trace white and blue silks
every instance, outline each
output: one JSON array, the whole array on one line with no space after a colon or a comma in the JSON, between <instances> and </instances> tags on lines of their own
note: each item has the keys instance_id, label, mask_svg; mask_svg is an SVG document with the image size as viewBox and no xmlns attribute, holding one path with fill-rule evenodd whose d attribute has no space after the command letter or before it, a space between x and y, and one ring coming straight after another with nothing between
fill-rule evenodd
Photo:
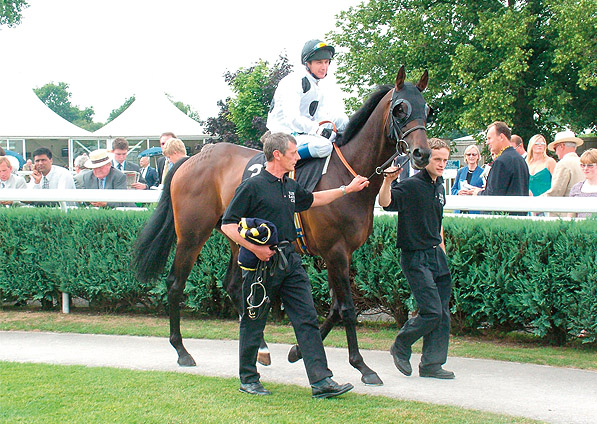
<instances>
[{"instance_id":1,"label":"white and blue silks","mask_svg":"<svg viewBox=\"0 0 597 424\"><path fill-rule=\"evenodd\" d=\"M296 139L301 158L316 157L326 157L332 152L332 142L327 138L317 134L320 121L330 121L334 123L338 132L344 131L349 119L344 112L340 96L333 96L332 87L320 80L316 79L306 71L301 72L293 72L281 80L276 90L268 116L267 127L272 133L281 132L293 135Z\"/></svg>"}]
</instances>

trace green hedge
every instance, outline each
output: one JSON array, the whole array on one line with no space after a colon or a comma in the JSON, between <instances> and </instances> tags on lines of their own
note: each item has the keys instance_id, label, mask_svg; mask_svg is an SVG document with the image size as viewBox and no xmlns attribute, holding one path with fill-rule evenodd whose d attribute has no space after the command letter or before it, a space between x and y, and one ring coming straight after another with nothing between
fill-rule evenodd
<instances>
[{"instance_id":1,"label":"green hedge","mask_svg":"<svg viewBox=\"0 0 597 424\"><path fill-rule=\"evenodd\" d=\"M556 221L546 222L517 220L508 218L474 219L455 217L444 219L447 248L454 282L452 312L455 331L470 331L482 327L531 331L545 340L560 344L584 331L586 342L594 342L597 326L597 220L573 222ZM40 208L1 208L0 213L0 290L3 301L39 300L47 308L58 302L60 292L66 292L89 301L92 307L102 310L128 309L142 305L151 310L162 309L166 300L164 278L152 284L139 284L130 268L130 250L138 232L151 212L100 210L73 210L66 214L56 209ZM375 219L373 233L364 246L354 253L351 274L355 304L358 311L376 309L390 313L400 324L416 306L399 266L399 253L395 247L395 216L382 216ZM187 282L185 306L198 314L207 316L234 317L235 312L221 285L229 254L228 245L219 233L213 232ZM321 316L328 312L330 299L325 266L320 258L304 258L304 264L311 278L316 306Z\"/></svg>"}]
</instances>

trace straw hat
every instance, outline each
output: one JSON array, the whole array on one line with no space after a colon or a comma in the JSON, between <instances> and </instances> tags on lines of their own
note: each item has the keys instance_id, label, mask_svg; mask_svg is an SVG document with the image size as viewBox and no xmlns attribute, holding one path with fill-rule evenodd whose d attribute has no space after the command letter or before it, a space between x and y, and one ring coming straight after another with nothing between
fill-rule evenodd
<instances>
[{"instance_id":1,"label":"straw hat","mask_svg":"<svg viewBox=\"0 0 597 424\"><path fill-rule=\"evenodd\" d=\"M97 149L99 150L92 151L89 155L89 159L85 163L85 167L91 169L98 168L112 161L112 160L108 153L107 149Z\"/></svg>"},{"instance_id":2,"label":"straw hat","mask_svg":"<svg viewBox=\"0 0 597 424\"><path fill-rule=\"evenodd\" d=\"M575 136L573 132L569 130L558 132L555 136L554 142L549 143L547 147L551 151L555 151L555 146L560 143L569 142L574 142L577 147L583 144L583 140Z\"/></svg>"}]
</instances>

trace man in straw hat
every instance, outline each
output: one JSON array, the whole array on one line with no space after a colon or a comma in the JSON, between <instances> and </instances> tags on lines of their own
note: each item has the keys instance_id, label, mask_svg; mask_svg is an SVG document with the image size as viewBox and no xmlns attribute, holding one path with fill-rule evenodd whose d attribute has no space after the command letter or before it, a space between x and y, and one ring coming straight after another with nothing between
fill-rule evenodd
<instances>
[{"instance_id":1,"label":"man in straw hat","mask_svg":"<svg viewBox=\"0 0 597 424\"><path fill-rule=\"evenodd\" d=\"M572 187L577 183L584 180L584 176L580 166L580 158L576 152L576 148L583 144L583 140L575 136L572 131L567 130L562 132L557 133L553 142L548 145L549 150L555 152L559 159L555 167L551 183L551 188L541 196L557 197L568 196Z\"/></svg>"},{"instance_id":2,"label":"man in straw hat","mask_svg":"<svg viewBox=\"0 0 597 424\"><path fill-rule=\"evenodd\" d=\"M127 190L126 176L112 166L112 160L106 149L100 149L91 152L85 166L88 170L84 171L81 175L82 188L87 189L120 189ZM97 207L104 207L108 206L107 202L91 202L91 205ZM111 207L127 206L127 204L121 203L109 203Z\"/></svg>"}]
</instances>

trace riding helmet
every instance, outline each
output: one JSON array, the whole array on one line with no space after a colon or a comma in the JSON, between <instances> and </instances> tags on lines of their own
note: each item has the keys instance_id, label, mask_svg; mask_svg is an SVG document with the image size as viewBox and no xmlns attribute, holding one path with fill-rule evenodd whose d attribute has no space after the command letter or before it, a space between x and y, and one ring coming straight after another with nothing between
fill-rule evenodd
<instances>
[{"instance_id":1,"label":"riding helmet","mask_svg":"<svg viewBox=\"0 0 597 424\"><path fill-rule=\"evenodd\" d=\"M335 48L322 41L317 39L313 39L306 42L302 50L301 57L301 61L303 65L312 60L332 59L335 53Z\"/></svg>"}]
</instances>

